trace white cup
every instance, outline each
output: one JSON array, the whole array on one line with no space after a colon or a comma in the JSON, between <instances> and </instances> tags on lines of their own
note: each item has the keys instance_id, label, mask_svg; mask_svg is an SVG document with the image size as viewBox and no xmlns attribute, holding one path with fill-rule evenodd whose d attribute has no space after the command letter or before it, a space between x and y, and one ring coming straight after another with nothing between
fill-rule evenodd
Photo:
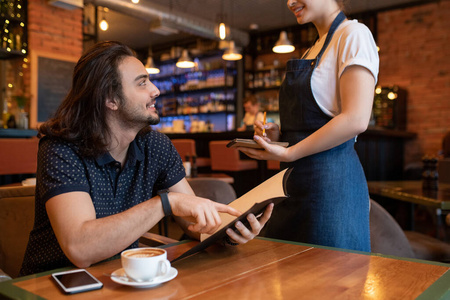
<instances>
[{"instance_id":1,"label":"white cup","mask_svg":"<svg viewBox=\"0 0 450 300\"><path fill-rule=\"evenodd\" d=\"M186 177L190 177L191 175L191 163L188 161L184 162L183 161L183 165L185 169Z\"/></svg>"},{"instance_id":2,"label":"white cup","mask_svg":"<svg viewBox=\"0 0 450 300\"><path fill-rule=\"evenodd\" d=\"M121 260L122 266L127 276L137 281L150 281L157 277L163 276L169 273L171 267L170 263L167 259L167 254L166 250L159 248L135 248L133 249L126 250L121 253Z\"/></svg>"}]
</instances>

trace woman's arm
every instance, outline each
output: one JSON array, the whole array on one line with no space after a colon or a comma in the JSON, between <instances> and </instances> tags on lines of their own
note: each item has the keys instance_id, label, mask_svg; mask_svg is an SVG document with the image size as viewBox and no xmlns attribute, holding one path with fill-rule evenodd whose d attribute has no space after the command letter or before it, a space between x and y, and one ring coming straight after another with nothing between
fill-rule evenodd
<instances>
[{"instance_id":1,"label":"woman's arm","mask_svg":"<svg viewBox=\"0 0 450 300\"><path fill-rule=\"evenodd\" d=\"M255 140L265 148L265 151L245 148L238 149L251 157L257 159L287 161L292 161L330 149L343 143L359 134L367 129L370 118L372 107L375 80L371 72L362 66L354 65L346 68L340 79L339 85L342 111L321 128L303 140L288 148L284 148L279 146L270 145L261 138L255 135ZM263 127L259 126L257 133L261 131Z\"/></svg>"}]
</instances>

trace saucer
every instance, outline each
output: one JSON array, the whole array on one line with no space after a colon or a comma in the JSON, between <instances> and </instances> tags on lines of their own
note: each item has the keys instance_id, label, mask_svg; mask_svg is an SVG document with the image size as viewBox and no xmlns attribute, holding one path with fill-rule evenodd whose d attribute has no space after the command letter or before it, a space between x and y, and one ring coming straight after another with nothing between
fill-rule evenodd
<instances>
[{"instance_id":1,"label":"saucer","mask_svg":"<svg viewBox=\"0 0 450 300\"><path fill-rule=\"evenodd\" d=\"M175 268L171 267L169 271L166 275L156 277L152 281L148 281L138 282L130 281L126 278L126 274L123 268L118 269L112 273L112 276L119 276L117 277L111 277L111 280L117 283L121 284L135 287L140 288L147 288L156 286L171 280L175 278L177 276L178 272ZM125 277L120 277L120 276L124 276Z\"/></svg>"}]
</instances>

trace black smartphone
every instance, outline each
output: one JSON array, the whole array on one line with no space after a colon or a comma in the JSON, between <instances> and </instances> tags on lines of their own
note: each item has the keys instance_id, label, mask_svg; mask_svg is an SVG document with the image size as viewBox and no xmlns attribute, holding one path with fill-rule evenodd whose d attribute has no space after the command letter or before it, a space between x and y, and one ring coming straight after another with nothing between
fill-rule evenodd
<instances>
[{"instance_id":1,"label":"black smartphone","mask_svg":"<svg viewBox=\"0 0 450 300\"><path fill-rule=\"evenodd\" d=\"M66 271L54 273L52 275L53 278L59 286L65 293L70 294L99 289L103 288L103 283L101 282L84 269L78 269L76 270Z\"/></svg>"}]
</instances>

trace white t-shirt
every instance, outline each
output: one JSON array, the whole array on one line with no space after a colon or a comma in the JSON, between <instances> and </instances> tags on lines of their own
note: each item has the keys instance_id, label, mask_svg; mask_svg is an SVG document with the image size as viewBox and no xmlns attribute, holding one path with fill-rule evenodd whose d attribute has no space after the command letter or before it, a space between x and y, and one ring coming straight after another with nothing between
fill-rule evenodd
<instances>
[{"instance_id":1,"label":"white t-shirt","mask_svg":"<svg viewBox=\"0 0 450 300\"><path fill-rule=\"evenodd\" d=\"M324 113L332 117L338 115L341 111L341 105L338 81L343 73L346 67L353 65L359 65L368 69L374 77L376 83L377 82L379 67L379 59L376 44L370 31L364 24L360 23L356 20L345 20L340 25L335 32L328 46L324 52L319 63L312 75L311 84L312 91L317 103ZM306 59L313 59L318 55L326 39L327 34L318 40L311 48L309 53L307 54Z\"/></svg>"}]
</instances>

